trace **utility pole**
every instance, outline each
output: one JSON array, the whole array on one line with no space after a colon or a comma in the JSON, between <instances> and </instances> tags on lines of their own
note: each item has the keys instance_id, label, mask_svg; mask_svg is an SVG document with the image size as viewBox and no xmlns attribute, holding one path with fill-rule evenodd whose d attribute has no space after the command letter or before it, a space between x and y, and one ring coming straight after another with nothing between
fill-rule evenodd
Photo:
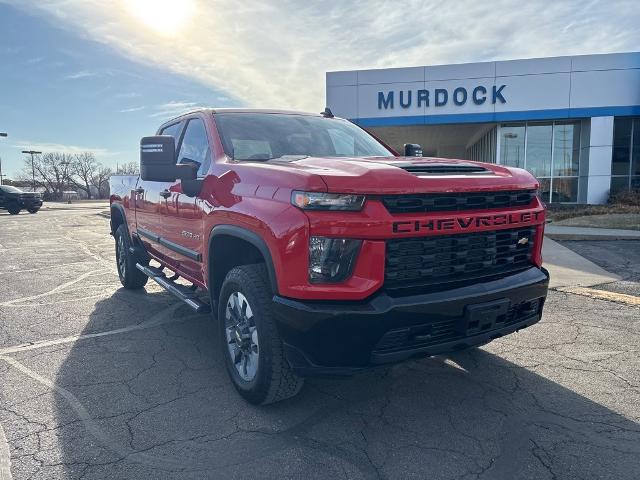
<instances>
[{"instance_id":1,"label":"utility pole","mask_svg":"<svg viewBox=\"0 0 640 480\"><path fill-rule=\"evenodd\" d=\"M34 193L36 191L35 180L34 156L34 155L43 153L41 151L29 150L27 151L22 151L23 154L30 154L31 156L32 170L32 189Z\"/></svg>"},{"instance_id":2,"label":"utility pole","mask_svg":"<svg viewBox=\"0 0 640 480\"><path fill-rule=\"evenodd\" d=\"M0 156L0 187L3 183L3 179L4 175L2 173L2 160ZM6 137L9 135L5 132L0 132L0 137Z\"/></svg>"}]
</instances>

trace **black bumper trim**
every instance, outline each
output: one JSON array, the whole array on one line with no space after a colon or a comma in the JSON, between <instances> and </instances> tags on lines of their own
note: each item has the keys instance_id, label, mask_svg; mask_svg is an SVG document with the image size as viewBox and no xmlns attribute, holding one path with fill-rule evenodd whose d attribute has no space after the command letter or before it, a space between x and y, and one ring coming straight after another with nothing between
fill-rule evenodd
<instances>
[{"instance_id":1,"label":"black bumper trim","mask_svg":"<svg viewBox=\"0 0 640 480\"><path fill-rule=\"evenodd\" d=\"M502 278L479 282L449 290L397 297L382 291L363 301L303 301L274 296L273 311L279 332L285 344L285 349L290 365L301 374L345 375L380 364L400 361L419 356L437 355L489 342L493 339L532 325L540 320L549 282L548 271L532 267L526 270ZM477 331L478 326L470 327L468 315L469 306L504 303L502 299L515 308L509 310L515 317L501 315L486 331ZM412 332L408 342L390 345L381 340L388 334L399 330ZM453 325L454 331L443 333L443 324ZM540 302L536 307L528 306L529 302Z\"/></svg>"}]
</instances>

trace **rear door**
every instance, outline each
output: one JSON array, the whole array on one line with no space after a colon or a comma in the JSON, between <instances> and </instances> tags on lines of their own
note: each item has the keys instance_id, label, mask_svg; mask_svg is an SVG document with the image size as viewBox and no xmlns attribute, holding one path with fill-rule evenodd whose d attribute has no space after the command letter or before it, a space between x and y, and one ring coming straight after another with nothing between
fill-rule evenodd
<instances>
[{"instance_id":1,"label":"rear door","mask_svg":"<svg viewBox=\"0 0 640 480\"><path fill-rule=\"evenodd\" d=\"M171 196L167 193L179 182L165 182L143 181L139 177L135 192L135 199L137 234L149 252L171 264L171 250L162 244L165 233L164 223L168 213L167 199ZM177 146L184 126L184 120L163 127L158 134L174 136Z\"/></svg>"},{"instance_id":2,"label":"rear door","mask_svg":"<svg viewBox=\"0 0 640 480\"><path fill-rule=\"evenodd\" d=\"M172 250L169 254L173 262L179 265L181 274L190 280L198 282L203 282L202 253L204 246L204 218L202 201L196 197L189 197L183 193L179 183L171 189L167 202L167 215L164 223L166 244L172 246ZM206 126L201 116L186 119L186 126L178 148L178 163L194 163L198 165L198 178L204 178L208 172L211 165L211 149Z\"/></svg>"}]
</instances>

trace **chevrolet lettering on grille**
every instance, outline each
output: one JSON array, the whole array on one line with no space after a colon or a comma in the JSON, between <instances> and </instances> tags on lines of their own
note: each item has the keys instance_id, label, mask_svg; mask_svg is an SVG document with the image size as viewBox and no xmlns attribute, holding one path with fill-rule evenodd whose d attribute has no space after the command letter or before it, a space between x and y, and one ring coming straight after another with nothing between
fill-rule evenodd
<instances>
[{"instance_id":1,"label":"chevrolet lettering on grille","mask_svg":"<svg viewBox=\"0 0 640 480\"><path fill-rule=\"evenodd\" d=\"M392 224L393 233L404 233L428 231L459 230L464 230L474 228L507 225L515 225L528 223L537 220L543 213L541 210L534 212L527 212L507 214L455 217L425 220L407 221L397 221Z\"/></svg>"}]
</instances>

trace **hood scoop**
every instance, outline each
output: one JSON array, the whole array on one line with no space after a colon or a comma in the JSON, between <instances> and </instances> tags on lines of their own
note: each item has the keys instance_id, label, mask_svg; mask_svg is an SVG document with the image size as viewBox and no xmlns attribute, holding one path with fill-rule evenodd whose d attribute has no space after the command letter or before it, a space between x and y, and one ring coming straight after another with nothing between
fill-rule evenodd
<instances>
[{"instance_id":1,"label":"hood scoop","mask_svg":"<svg viewBox=\"0 0 640 480\"><path fill-rule=\"evenodd\" d=\"M476 174L488 175L492 174L491 170L478 165L457 163L453 164L443 164L439 163L430 164L424 163L426 164L404 164L394 165L416 176L433 176L456 175L478 175Z\"/></svg>"}]
</instances>

